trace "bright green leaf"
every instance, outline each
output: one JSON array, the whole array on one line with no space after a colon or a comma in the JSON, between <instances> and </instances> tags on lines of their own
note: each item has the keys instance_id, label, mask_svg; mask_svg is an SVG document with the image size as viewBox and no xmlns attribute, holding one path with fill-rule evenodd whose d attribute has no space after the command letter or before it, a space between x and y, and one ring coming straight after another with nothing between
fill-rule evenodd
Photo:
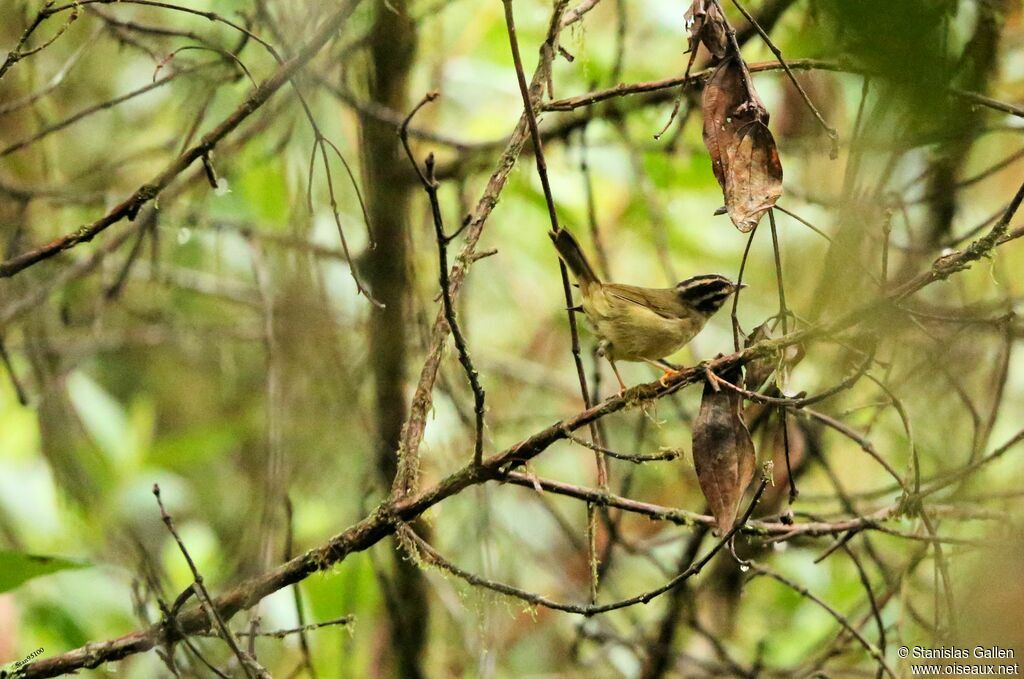
<instances>
[{"instance_id":1,"label":"bright green leaf","mask_svg":"<svg viewBox=\"0 0 1024 679\"><path fill-rule=\"evenodd\" d=\"M63 570L85 568L87 563L57 557L34 555L20 552L0 550L0 593L12 590L30 579L58 572Z\"/></svg>"},{"instance_id":2,"label":"bright green leaf","mask_svg":"<svg viewBox=\"0 0 1024 679\"><path fill-rule=\"evenodd\" d=\"M110 460L125 463L128 455L129 436L127 415L123 406L91 378L81 371L76 371L70 375L67 381L68 394L85 428L90 436Z\"/></svg>"}]
</instances>

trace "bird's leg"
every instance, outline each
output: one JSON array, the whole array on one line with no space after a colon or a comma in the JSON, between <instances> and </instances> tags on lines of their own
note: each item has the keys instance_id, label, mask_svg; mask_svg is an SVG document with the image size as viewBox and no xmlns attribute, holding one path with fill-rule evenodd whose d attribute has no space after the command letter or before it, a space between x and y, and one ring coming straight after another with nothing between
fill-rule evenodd
<instances>
[{"instance_id":1,"label":"bird's leg","mask_svg":"<svg viewBox=\"0 0 1024 679\"><path fill-rule=\"evenodd\" d=\"M598 344L597 354L608 359L620 387L618 392L618 396L622 396L625 392L627 388L618 371L614 360L611 358L609 350L610 346L607 340L602 339Z\"/></svg>"},{"instance_id":2,"label":"bird's leg","mask_svg":"<svg viewBox=\"0 0 1024 679\"><path fill-rule=\"evenodd\" d=\"M610 358L608 358L610 364L620 386L620 389L618 393L619 396L622 396L625 392L627 388L618 371L615 362Z\"/></svg>"},{"instance_id":3,"label":"bird's leg","mask_svg":"<svg viewBox=\"0 0 1024 679\"><path fill-rule=\"evenodd\" d=\"M675 366L662 359L653 360L651 359L642 359L646 362L654 366L659 368L663 371L663 375L658 379L662 387L668 387L666 380L679 374L680 374L680 370Z\"/></svg>"}]
</instances>

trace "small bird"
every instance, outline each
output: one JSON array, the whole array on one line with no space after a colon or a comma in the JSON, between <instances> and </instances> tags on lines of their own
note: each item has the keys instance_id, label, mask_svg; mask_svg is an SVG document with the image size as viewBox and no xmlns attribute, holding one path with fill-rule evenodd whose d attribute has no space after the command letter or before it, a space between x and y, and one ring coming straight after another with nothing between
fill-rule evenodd
<instances>
[{"instance_id":1,"label":"small bird","mask_svg":"<svg viewBox=\"0 0 1024 679\"><path fill-rule=\"evenodd\" d=\"M600 349L611 365L622 391L627 389L615 365L616 360L648 362L664 370L662 382L677 371L662 360L681 348L702 330L709 318L720 309L729 297L744 286L717 274L700 275L689 278L670 288L649 288L602 282L590 264L574 236L565 228L549 234L559 254L578 282L582 298L582 309L600 338Z\"/></svg>"}]
</instances>

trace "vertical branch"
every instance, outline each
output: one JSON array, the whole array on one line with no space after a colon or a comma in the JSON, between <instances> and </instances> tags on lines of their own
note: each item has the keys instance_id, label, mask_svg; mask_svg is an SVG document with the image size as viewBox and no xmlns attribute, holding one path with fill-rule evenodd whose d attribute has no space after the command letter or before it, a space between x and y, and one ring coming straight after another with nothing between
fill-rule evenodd
<instances>
[{"instance_id":1,"label":"vertical branch","mask_svg":"<svg viewBox=\"0 0 1024 679\"><path fill-rule=\"evenodd\" d=\"M496 205L528 137L527 115L524 111L497 161L484 190L467 220L463 242L450 273L450 292L453 302L457 300L471 265L479 258L476 247L489 217ZM431 329L427 356L422 366L412 400L408 420L403 424L400 448L406 455L416 455L425 433L427 417L433 405L432 391L436 381L442 353L450 328L442 307L438 312ZM551 65L552 46L556 43L565 2L554 6L545 43L549 47L544 53L532 77L530 87L531 97L539 97Z\"/></svg>"},{"instance_id":2,"label":"vertical branch","mask_svg":"<svg viewBox=\"0 0 1024 679\"><path fill-rule=\"evenodd\" d=\"M741 331L737 315L739 299L742 288L738 288L732 297L731 320L735 351L739 351L741 347L740 337ZM741 260L740 268L737 277L737 286L742 284L747 260L753 240L757 230L756 226L750 231Z\"/></svg>"},{"instance_id":3,"label":"vertical branch","mask_svg":"<svg viewBox=\"0 0 1024 679\"><path fill-rule=\"evenodd\" d=\"M399 134L403 147L429 199L438 248L439 268L439 281L445 317L450 327L460 362L465 372L474 396L475 428L475 441L473 463L478 466L482 463L485 402L485 393L479 381L479 376L470 357L467 343L457 320L451 294L447 253L447 245L457 234L450 236L445 233L443 219L437 194L438 184L434 172L435 163L433 154L428 155L425 165L426 174L419 168L408 142L408 126L413 116L427 103L437 98L437 92L427 94L413 109L405 119L400 127Z\"/></svg>"},{"instance_id":4,"label":"vertical branch","mask_svg":"<svg viewBox=\"0 0 1024 679\"><path fill-rule=\"evenodd\" d=\"M8 374L19 402L23 406L27 406L29 402L27 394L18 378L5 345L3 336L0 334L0 360Z\"/></svg>"},{"instance_id":5,"label":"vertical branch","mask_svg":"<svg viewBox=\"0 0 1024 679\"><path fill-rule=\"evenodd\" d=\"M972 452L971 462L976 461L984 448L988 446L996 421L1000 413L1005 394L1010 372L1012 352L1015 338L1015 333L1012 323L1006 321L1004 325L1002 337L1002 348L994 376L995 389L993 395L991 407L980 431L976 437L976 444Z\"/></svg>"},{"instance_id":6,"label":"vertical branch","mask_svg":"<svg viewBox=\"0 0 1024 679\"><path fill-rule=\"evenodd\" d=\"M152 491L157 501L162 520L174 539L178 547L186 561L194 579L192 588L201 606L210 619L211 626L215 626L220 634L237 658L246 676L250 679L269 679L270 675L256 663L255 658L241 649L235 636L218 611L204 583L204 579L174 526L172 519L164 507L159 486L154 483Z\"/></svg>"},{"instance_id":7,"label":"vertical branch","mask_svg":"<svg viewBox=\"0 0 1024 679\"><path fill-rule=\"evenodd\" d=\"M887 286L889 275L889 260L891 239L892 223L892 211L888 209L883 224L883 239L881 257L881 290L884 295Z\"/></svg>"},{"instance_id":8,"label":"vertical branch","mask_svg":"<svg viewBox=\"0 0 1024 679\"><path fill-rule=\"evenodd\" d=\"M281 422L282 409L281 364L276 329L273 287L260 244L250 237L249 243L252 254L252 263L263 314L263 340L266 358L265 403L265 434L266 462L263 472L263 492L259 535L258 570L267 570L272 566L275 558L274 539L279 536L280 509L286 500L289 474L285 464Z\"/></svg>"},{"instance_id":9,"label":"vertical branch","mask_svg":"<svg viewBox=\"0 0 1024 679\"><path fill-rule=\"evenodd\" d=\"M867 574L855 552L848 546L848 539L840 543L841 548L847 554L857 571L860 580L865 591L878 632L879 640L878 646L884 657L887 644L885 626L877 599L872 588ZM885 669L880 664L877 675L881 676ZM846 534L852 538L852 533Z\"/></svg>"},{"instance_id":10,"label":"vertical branch","mask_svg":"<svg viewBox=\"0 0 1024 679\"><path fill-rule=\"evenodd\" d=\"M664 206L660 201L658 194L645 167L643 150L636 145L629 137L628 131L623 127L619 132L628 153L637 188L644 202L655 248L655 252L664 275L667 286L675 285L679 280L669 256L670 249L667 236L669 219ZM680 120L680 126L684 125L692 110L689 106Z\"/></svg>"},{"instance_id":11,"label":"vertical branch","mask_svg":"<svg viewBox=\"0 0 1024 679\"><path fill-rule=\"evenodd\" d=\"M859 142L863 129L862 125L866 108L866 104L870 90L871 80L869 76L863 76L858 107L850 135L849 154L844 172L842 196L849 197L859 171L860 164L863 154L863 149Z\"/></svg>"},{"instance_id":12,"label":"vertical branch","mask_svg":"<svg viewBox=\"0 0 1024 679\"><path fill-rule=\"evenodd\" d=\"M510 46L528 127L533 144L536 167L542 186L551 226L556 233L561 230L547 172L546 162L533 103L522 63L515 26L511 0L502 0ZM566 266L558 257L559 268L571 335L571 348L582 397L587 408L593 406L582 361L578 329L573 310L574 304ZM598 584L597 575L598 568L596 539L597 525L596 515L597 507L588 502L587 520L591 602L596 600ZM603 452L594 451L598 485L603 489L607 489L608 479L607 468ZM554 44L544 43L540 59L550 61L553 57ZM592 442L600 442L600 436L597 428L592 422L589 427ZM555 15L560 15L568 0L556 0Z\"/></svg>"},{"instance_id":13,"label":"vertical branch","mask_svg":"<svg viewBox=\"0 0 1024 679\"><path fill-rule=\"evenodd\" d=\"M596 203L594 195L592 178L588 161L588 147L586 137L588 127L585 123L580 129L579 134L580 170L582 177L586 203L587 217L592 239L597 256L597 263L599 274L605 277L610 277L609 262L601 234L599 222L597 216Z\"/></svg>"},{"instance_id":14,"label":"vertical branch","mask_svg":"<svg viewBox=\"0 0 1024 679\"><path fill-rule=\"evenodd\" d=\"M665 676L671 666L673 644L680 627L679 621L687 603L692 598L692 589L684 583L670 592L667 606L657 627L657 636L648 643L646 657L640 677L644 679L660 679ZM679 559L677 571L682 572L689 568L696 558L703 540L710 531L708 527L702 525L697 528L684 546Z\"/></svg>"},{"instance_id":15,"label":"vertical branch","mask_svg":"<svg viewBox=\"0 0 1024 679\"><path fill-rule=\"evenodd\" d=\"M788 334L788 321L789 313L786 301L780 250L775 218L773 209L769 209L768 212L772 241L777 283L777 289L779 300L779 316L783 335Z\"/></svg>"},{"instance_id":16,"label":"vertical branch","mask_svg":"<svg viewBox=\"0 0 1024 679\"><path fill-rule=\"evenodd\" d=\"M399 162L402 152L393 126L365 115L360 119L367 206L377 247L367 252L366 273L374 297L383 303L383 308L371 308L369 323L369 345L375 390L376 465L379 482L395 496L402 496L415 486L419 461L418 450L406 450L402 444L402 425L408 413L406 397L407 348L409 343L407 246L409 205L412 187L405 164ZM367 45L368 54L367 75L369 98L375 103L398 111L407 109L407 81L414 62L417 39L416 27L406 0L377 3ZM425 579L415 564L403 558L396 548L387 571L379 574L394 591L397 605L389 608L388 619L391 666L395 675L410 679L424 677L423 658L426 648L430 612Z\"/></svg>"},{"instance_id":17,"label":"vertical branch","mask_svg":"<svg viewBox=\"0 0 1024 679\"><path fill-rule=\"evenodd\" d=\"M535 151L534 155L537 171L541 182L550 221L553 231L561 231L547 171L547 167L535 112L527 83L520 53L512 8L511 0L502 0L512 55L528 127ZM559 259L559 265L572 342L572 352L583 399L587 408L592 406L581 355L577 322L571 310L574 306L567 270L563 262ZM598 474L598 483L604 488L607 484L607 472L604 459L601 453L595 451ZM542 59L552 60L553 46L546 43L542 48ZM595 442L599 439L595 428L591 425L591 434ZM567 4L567 0L557 0L557 4L563 7ZM556 15L561 13L556 9Z\"/></svg>"},{"instance_id":18,"label":"vertical branch","mask_svg":"<svg viewBox=\"0 0 1024 679\"><path fill-rule=\"evenodd\" d=\"M788 321L789 313L786 301L780 250L774 213L774 209L769 209L768 213L772 240L777 282L777 288L779 300L779 315L783 335L788 334ZM790 505L794 502L799 494L794 477L791 459L791 451L788 421L788 409L779 407L778 412L781 422L785 461L789 486L789 499Z\"/></svg>"},{"instance_id":19,"label":"vertical branch","mask_svg":"<svg viewBox=\"0 0 1024 679\"><path fill-rule=\"evenodd\" d=\"M292 587L293 598L295 605L298 628L298 633L302 655L302 665L306 668L311 679L317 679L317 673L313 663L307 633L305 612L299 583L295 583ZM287 520L287 528L284 559L287 563L293 557L294 547L294 509L290 498L285 496L285 505Z\"/></svg>"},{"instance_id":20,"label":"vertical branch","mask_svg":"<svg viewBox=\"0 0 1024 679\"><path fill-rule=\"evenodd\" d=\"M930 175L925 194L929 196L927 229L925 236L927 247L937 247L950 236L958 209L958 176L968 160L971 149L982 126L984 113L971 102L958 98L952 101L948 116L944 117L949 130L948 142L938 146L930 165ZM999 53L1005 10L1012 4L1006 0L994 0L977 4L977 24L960 57L958 86L984 95L991 81L997 77L999 69Z\"/></svg>"},{"instance_id":21,"label":"vertical branch","mask_svg":"<svg viewBox=\"0 0 1024 679\"><path fill-rule=\"evenodd\" d=\"M626 0L615 0L616 20L616 29L615 58L610 72L609 81L613 84L620 82L624 66L628 24L628 18Z\"/></svg>"}]
</instances>

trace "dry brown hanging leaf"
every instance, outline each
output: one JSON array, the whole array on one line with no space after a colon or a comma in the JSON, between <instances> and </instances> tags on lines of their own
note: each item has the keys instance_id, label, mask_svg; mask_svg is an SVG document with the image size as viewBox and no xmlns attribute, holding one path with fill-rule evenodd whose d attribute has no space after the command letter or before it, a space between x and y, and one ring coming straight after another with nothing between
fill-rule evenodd
<instances>
[{"instance_id":1,"label":"dry brown hanging leaf","mask_svg":"<svg viewBox=\"0 0 1024 679\"><path fill-rule=\"evenodd\" d=\"M709 3L705 0L694 0L684 16L685 25L689 32L689 41L688 52L695 52L699 44L703 43L710 53L717 59L723 58L727 52L728 42L725 20L718 8L713 2Z\"/></svg>"},{"instance_id":2,"label":"dry brown hanging leaf","mask_svg":"<svg viewBox=\"0 0 1024 679\"><path fill-rule=\"evenodd\" d=\"M727 159L726 148L733 143L736 135L736 121L733 113L748 99L742 80L742 74L735 59L730 59L719 66L705 86L702 95L702 108L704 116L703 138L712 161L713 172L720 185L724 190L726 180L725 163Z\"/></svg>"},{"instance_id":3,"label":"dry brown hanging leaf","mask_svg":"<svg viewBox=\"0 0 1024 679\"><path fill-rule=\"evenodd\" d=\"M719 533L724 534L732 528L736 519L739 503L753 476L755 461L754 448L749 431L740 414L741 400L739 394L724 388L716 391L710 381L705 383L699 415L694 423L692 445L694 463L699 484L715 518ZM739 374L737 370L735 375L722 377L734 383Z\"/></svg>"},{"instance_id":4,"label":"dry brown hanging leaf","mask_svg":"<svg viewBox=\"0 0 1024 679\"><path fill-rule=\"evenodd\" d=\"M776 203L782 192L783 173L775 141L767 125L769 115L756 93L739 57L735 56L726 60L718 67L705 87L702 99L704 118L704 140L710 155L715 176L723 190L727 211L735 226L742 232L748 232L755 228L763 214Z\"/></svg>"},{"instance_id":5,"label":"dry brown hanging leaf","mask_svg":"<svg viewBox=\"0 0 1024 679\"><path fill-rule=\"evenodd\" d=\"M727 149L728 158L725 192L726 207L735 226L742 232L748 232L755 228L765 212L776 204L782 193L782 168L774 138L767 126L760 122L754 122L741 129L737 143Z\"/></svg>"}]
</instances>

